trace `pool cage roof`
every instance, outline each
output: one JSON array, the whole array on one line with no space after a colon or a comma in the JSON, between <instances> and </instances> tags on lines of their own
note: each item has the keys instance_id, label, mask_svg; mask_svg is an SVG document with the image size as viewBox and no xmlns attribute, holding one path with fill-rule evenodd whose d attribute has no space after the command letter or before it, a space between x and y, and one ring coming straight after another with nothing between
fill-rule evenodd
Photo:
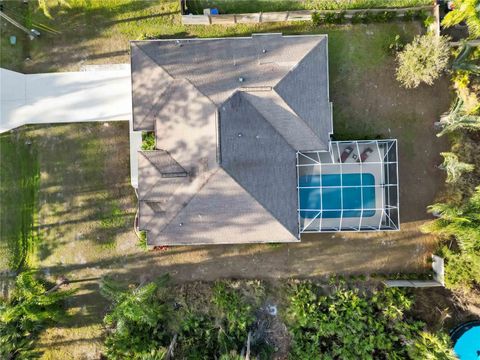
<instances>
[{"instance_id":1,"label":"pool cage roof","mask_svg":"<svg viewBox=\"0 0 480 360\"><path fill-rule=\"evenodd\" d=\"M366 140L364 141L331 141L330 151L319 151L297 152L298 219L300 233L336 232L341 231L377 231L400 230L399 215L398 160L397 140Z\"/></svg>"}]
</instances>

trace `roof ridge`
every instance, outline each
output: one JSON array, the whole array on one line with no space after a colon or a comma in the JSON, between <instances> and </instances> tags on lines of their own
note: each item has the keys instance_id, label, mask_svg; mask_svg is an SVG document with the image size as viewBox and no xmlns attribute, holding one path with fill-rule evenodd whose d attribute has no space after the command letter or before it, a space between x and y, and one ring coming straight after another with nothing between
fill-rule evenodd
<instances>
[{"instance_id":1,"label":"roof ridge","mask_svg":"<svg viewBox=\"0 0 480 360\"><path fill-rule=\"evenodd\" d=\"M220 165L220 167L240 188L244 190L246 194L247 194L268 214L278 222L283 228L287 230L287 232L292 233L283 223L281 220L268 209L250 193L247 189L243 187L240 183L227 169Z\"/></svg>"},{"instance_id":2,"label":"roof ridge","mask_svg":"<svg viewBox=\"0 0 480 360\"><path fill-rule=\"evenodd\" d=\"M291 107L289 103L284 99L282 95L277 92L277 86L291 73L304 61L306 57L314 51L324 40L323 36L322 39L306 53L305 54L285 75L278 83L274 85L273 89L291 110ZM305 124L314 135L316 137L322 142L322 141L308 123L292 109L292 110Z\"/></svg>"},{"instance_id":3,"label":"roof ridge","mask_svg":"<svg viewBox=\"0 0 480 360\"><path fill-rule=\"evenodd\" d=\"M245 93L245 91L237 91L234 93L238 93L242 98L244 100L250 104L255 110L269 125L281 138L285 140L285 142L289 145L292 150L296 151L296 150L292 144L288 141L287 140L278 130L270 121L268 121L259 109L250 101L245 96L244 97L242 93Z\"/></svg>"},{"instance_id":4,"label":"roof ridge","mask_svg":"<svg viewBox=\"0 0 480 360\"><path fill-rule=\"evenodd\" d=\"M138 153L144 157L144 158L148 160L149 163L153 165L154 168L160 175L159 179L160 177L161 180L161 173L157 166L155 166L155 164L151 162L151 160L147 157L143 151L139 151ZM157 181L149 187L148 188L145 192L145 194L149 194L150 193L152 188L157 185L159 181ZM146 199L145 199L141 199L139 200L146 201ZM140 197L140 194L139 195Z\"/></svg>"},{"instance_id":5,"label":"roof ridge","mask_svg":"<svg viewBox=\"0 0 480 360\"><path fill-rule=\"evenodd\" d=\"M286 105L288 111L289 110L292 114L292 115L299 119L302 123L306 125L307 128L310 133L321 142L323 142L322 141L308 124L304 119L295 112L280 94L278 94L272 87L272 92L276 94L281 101ZM252 102L247 99L244 100L246 100L254 107L260 112L260 111ZM280 135L292 146L293 146L281 133ZM270 122L267 118L265 119L269 122ZM255 93L259 93L257 90ZM250 91L246 91L244 92L248 92Z\"/></svg>"},{"instance_id":6,"label":"roof ridge","mask_svg":"<svg viewBox=\"0 0 480 360\"><path fill-rule=\"evenodd\" d=\"M175 79L164 67L159 64L158 63L155 59L146 52L139 46L134 42L132 42L136 47L139 51L140 51L146 56L159 67L173 80Z\"/></svg>"},{"instance_id":7,"label":"roof ridge","mask_svg":"<svg viewBox=\"0 0 480 360\"><path fill-rule=\"evenodd\" d=\"M199 193L206 185L215 174L219 171L220 167L216 167L218 168L213 169L211 173L208 177L194 193L193 195L188 198L188 200L183 203L182 204L170 219L167 219L159 231L161 233L166 227L172 223L174 219L178 216L181 211L186 208L189 204Z\"/></svg>"}]
</instances>

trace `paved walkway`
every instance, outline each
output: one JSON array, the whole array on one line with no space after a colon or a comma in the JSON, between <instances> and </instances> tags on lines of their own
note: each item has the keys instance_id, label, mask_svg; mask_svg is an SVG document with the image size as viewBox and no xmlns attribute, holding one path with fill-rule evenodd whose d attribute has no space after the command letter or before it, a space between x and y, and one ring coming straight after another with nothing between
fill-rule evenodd
<instances>
[{"instance_id":1,"label":"paved walkway","mask_svg":"<svg viewBox=\"0 0 480 360\"><path fill-rule=\"evenodd\" d=\"M24 74L0 68L0 103L1 107L0 118L0 133L28 124L40 124L103 121L130 121L130 145L131 181L133 186L137 188L137 151L140 147L141 141L141 133L132 131L131 77L129 63L119 65L85 66L86 71L74 72L31 74Z\"/></svg>"}]
</instances>

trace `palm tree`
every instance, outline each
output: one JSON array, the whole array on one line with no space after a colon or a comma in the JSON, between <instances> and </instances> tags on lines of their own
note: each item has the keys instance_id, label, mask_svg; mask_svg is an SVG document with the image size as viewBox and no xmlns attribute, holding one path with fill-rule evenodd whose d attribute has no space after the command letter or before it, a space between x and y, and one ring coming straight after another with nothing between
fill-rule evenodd
<instances>
[{"instance_id":1,"label":"palm tree","mask_svg":"<svg viewBox=\"0 0 480 360\"><path fill-rule=\"evenodd\" d=\"M17 277L12 295L8 300L0 301L0 358L5 359L15 359L30 358L35 356L35 352L33 349L33 344L41 330L50 322L59 321L65 316L65 312L61 305L65 298L71 295L74 291L57 291L59 286L55 286L48 291L45 284L34 276L34 272L31 271L22 273Z\"/></svg>"},{"instance_id":2,"label":"palm tree","mask_svg":"<svg viewBox=\"0 0 480 360\"><path fill-rule=\"evenodd\" d=\"M461 47L459 51L458 55L452 63L452 69L458 71L465 71L476 75L480 75L480 66L470 61L469 57L472 51L473 51L473 47L466 42L464 42Z\"/></svg>"},{"instance_id":3,"label":"palm tree","mask_svg":"<svg viewBox=\"0 0 480 360\"><path fill-rule=\"evenodd\" d=\"M436 136L441 136L447 133L462 129L471 130L480 130L480 116L476 115L469 114L465 111L463 99L457 98L453 104L449 112L441 115L440 121L435 124L442 129Z\"/></svg>"},{"instance_id":4,"label":"palm tree","mask_svg":"<svg viewBox=\"0 0 480 360\"><path fill-rule=\"evenodd\" d=\"M451 152L442 152L441 154L444 159L443 163L438 167L447 172L447 176L446 183L454 183L460 178L462 174L466 172L470 172L474 170L474 165L466 163L459 161L458 156Z\"/></svg>"},{"instance_id":5,"label":"palm tree","mask_svg":"<svg viewBox=\"0 0 480 360\"><path fill-rule=\"evenodd\" d=\"M104 322L110 330L105 342L106 356L111 359L126 358L138 359L145 358L156 360L167 359L168 347L172 340L173 333L169 330L173 315L171 311L173 307L165 301L165 297L160 294L167 283L169 278L167 273L155 282L139 286L132 290L124 289L111 279L105 277L100 284L100 292L113 303L112 310L104 317Z\"/></svg>"},{"instance_id":6,"label":"palm tree","mask_svg":"<svg viewBox=\"0 0 480 360\"><path fill-rule=\"evenodd\" d=\"M463 204L437 203L428 207L428 211L438 218L421 227L425 232L434 233L441 236L448 237L455 237L462 253L480 253L480 187L477 187L473 195Z\"/></svg>"},{"instance_id":7,"label":"palm tree","mask_svg":"<svg viewBox=\"0 0 480 360\"><path fill-rule=\"evenodd\" d=\"M476 38L480 37L480 5L478 0L454 0L454 10L448 13L443 20L442 25L446 27L450 27L458 24L465 21L467 25L469 30L469 34L471 38Z\"/></svg>"}]
</instances>

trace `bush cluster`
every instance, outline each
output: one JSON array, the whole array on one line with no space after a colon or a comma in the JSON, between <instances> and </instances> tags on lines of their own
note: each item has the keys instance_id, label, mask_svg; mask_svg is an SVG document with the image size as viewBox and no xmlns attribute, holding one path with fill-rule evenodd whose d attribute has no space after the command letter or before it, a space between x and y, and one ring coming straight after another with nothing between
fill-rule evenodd
<instances>
[{"instance_id":1,"label":"bush cluster","mask_svg":"<svg viewBox=\"0 0 480 360\"><path fill-rule=\"evenodd\" d=\"M312 15L312 21L314 26L318 26L326 24L340 24L350 22L353 24L364 23L366 24L371 23L389 22L395 20L413 21L414 20L426 21L429 17L427 12L423 10L409 10L405 12L403 16L401 16L394 11L389 11L387 10L379 12L374 12L366 10L361 12L355 12L351 17L347 17L347 12L343 11L335 12L314 12Z\"/></svg>"}]
</instances>

